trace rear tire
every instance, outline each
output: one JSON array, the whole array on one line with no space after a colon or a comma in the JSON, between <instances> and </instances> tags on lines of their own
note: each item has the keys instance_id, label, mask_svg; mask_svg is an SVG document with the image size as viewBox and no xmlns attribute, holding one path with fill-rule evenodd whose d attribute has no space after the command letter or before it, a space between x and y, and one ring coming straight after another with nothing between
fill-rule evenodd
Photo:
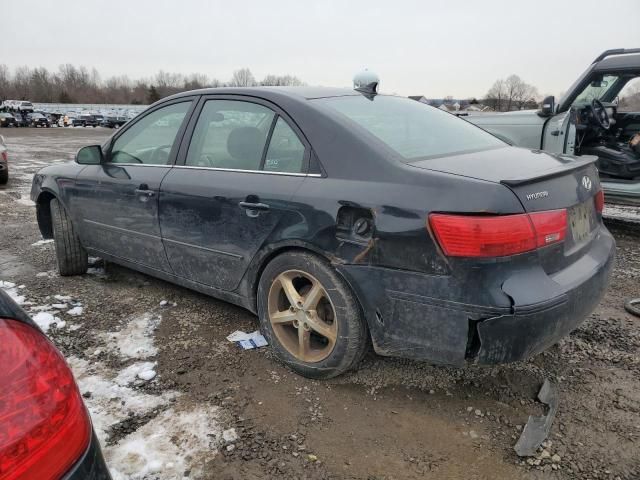
<instances>
[{"instance_id":1,"label":"rear tire","mask_svg":"<svg viewBox=\"0 0 640 480\"><path fill-rule=\"evenodd\" d=\"M71 220L66 211L60 204L58 200L54 198L50 203L50 208L52 219L53 231L58 269L61 276L68 276L86 274L88 267L88 254L81 244L72 224Z\"/></svg>"},{"instance_id":2,"label":"rear tire","mask_svg":"<svg viewBox=\"0 0 640 480\"><path fill-rule=\"evenodd\" d=\"M6 169L1 172L0 173L0 185L4 185L8 183L9 175L8 169Z\"/></svg>"},{"instance_id":3,"label":"rear tire","mask_svg":"<svg viewBox=\"0 0 640 480\"><path fill-rule=\"evenodd\" d=\"M321 379L332 378L356 367L365 355L369 345L368 329L358 301L346 283L326 260L310 253L297 251L282 254L274 258L264 269L258 285L257 302L261 330L278 358L297 373L308 378ZM293 307L284 291L282 279L293 278L292 282L304 303L312 296L311 291L318 285L322 291L320 300L307 310ZM285 321L281 318L275 322L271 319L278 315L298 315L295 320ZM299 338L305 334L300 331L305 331L311 335L306 343ZM322 328L318 330L313 324L319 320ZM326 337L318 332L323 330L327 332Z\"/></svg>"}]
</instances>

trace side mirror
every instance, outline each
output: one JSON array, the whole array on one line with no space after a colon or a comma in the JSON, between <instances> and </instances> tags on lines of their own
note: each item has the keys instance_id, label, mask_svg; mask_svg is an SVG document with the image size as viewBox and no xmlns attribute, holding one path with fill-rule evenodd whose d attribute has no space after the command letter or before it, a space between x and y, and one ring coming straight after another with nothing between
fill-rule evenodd
<instances>
[{"instance_id":1,"label":"side mirror","mask_svg":"<svg viewBox=\"0 0 640 480\"><path fill-rule=\"evenodd\" d=\"M543 101L541 110L537 113L542 117L547 117L552 116L555 112L555 96L547 96Z\"/></svg>"},{"instance_id":2,"label":"side mirror","mask_svg":"<svg viewBox=\"0 0 640 480\"><path fill-rule=\"evenodd\" d=\"M88 165L98 165L102 163L103 159L103 155L102 150L100 145L91 145L82 148L77 152L75 160L77 164Z\"/></svg>"}]
</instances>

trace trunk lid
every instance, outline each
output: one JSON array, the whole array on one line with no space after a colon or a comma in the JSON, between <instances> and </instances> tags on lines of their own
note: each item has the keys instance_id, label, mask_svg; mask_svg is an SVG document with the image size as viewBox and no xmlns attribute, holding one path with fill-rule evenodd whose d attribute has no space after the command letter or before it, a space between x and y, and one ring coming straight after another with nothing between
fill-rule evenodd
<instances>
[{"instance_id":1,"label":"trunk lid","mask_svg":"<svg viewBox=\"0 0 640 480\"><path fill-rule=\"evenodd\" d=\"M512 147L507 147L466 154L422 160L412 163L412 166L499 183L510 189L518 198L526 212L532 212L562 209L567 209L567 228L565 240L562 244L543 248L540 252L540 257L547 272L557 271L573 261L580 251L592 241L601 222L595 204L594 197L601 188L595 162L598 158L593 156L573 157Z\"/></svg>"}]
</instances>

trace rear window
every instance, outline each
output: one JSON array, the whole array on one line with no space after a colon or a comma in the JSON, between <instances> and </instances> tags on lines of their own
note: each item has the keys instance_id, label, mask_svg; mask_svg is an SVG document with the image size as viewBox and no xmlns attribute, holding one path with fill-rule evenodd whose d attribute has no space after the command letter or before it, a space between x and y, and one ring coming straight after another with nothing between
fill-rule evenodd
<instances>
[{"instance_id":1,"label":"rear window","mask_svg":"<svg viewBox=\"0 0 640 480\"><path fill-rule=\"evenodd\" d=\"M378 95L370 99L364 96L352 96L321 98L312 101L324 104L355 123L376 137L397 153L407 162L420 158L439 156L504 147L505 143L481 129L448 113L414 100L400 97Z\"/></svg>"}]
</instances>

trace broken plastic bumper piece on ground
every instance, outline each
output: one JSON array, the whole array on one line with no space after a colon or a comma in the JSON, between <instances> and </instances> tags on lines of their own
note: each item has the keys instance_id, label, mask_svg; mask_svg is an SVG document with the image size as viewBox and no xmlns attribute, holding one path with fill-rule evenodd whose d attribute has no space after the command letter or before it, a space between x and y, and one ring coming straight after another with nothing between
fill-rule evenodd
<instances>
[{"instance_id":1,"label":"broken plastic bumper piece on ground","mask_svg":"<svg viewBox=\"0 0 640 480\"><path fill-rule=\"evenodd\" d=\"M240 331L236 331L227 336L227 340L237 343L244 350L257 348L269 345L263 335L258 332L260 331L255 331L251 333L247 333Z\"/></svg>"},{"instance_id":2,"label":"broken plastic bumper piece on ground","mask_svg":"<svg viewBox=\"0 0 640 480\"><path fill-rule=\"evenodd\" d=\"M556 386L546 378L538 394L538 399L543 403L547 405L549 409L545 416L530 416L514 448L518 456L522 457L535 455L537 449L548 436L558 407L558 395Z\"/></svg>"}]
</instances>

